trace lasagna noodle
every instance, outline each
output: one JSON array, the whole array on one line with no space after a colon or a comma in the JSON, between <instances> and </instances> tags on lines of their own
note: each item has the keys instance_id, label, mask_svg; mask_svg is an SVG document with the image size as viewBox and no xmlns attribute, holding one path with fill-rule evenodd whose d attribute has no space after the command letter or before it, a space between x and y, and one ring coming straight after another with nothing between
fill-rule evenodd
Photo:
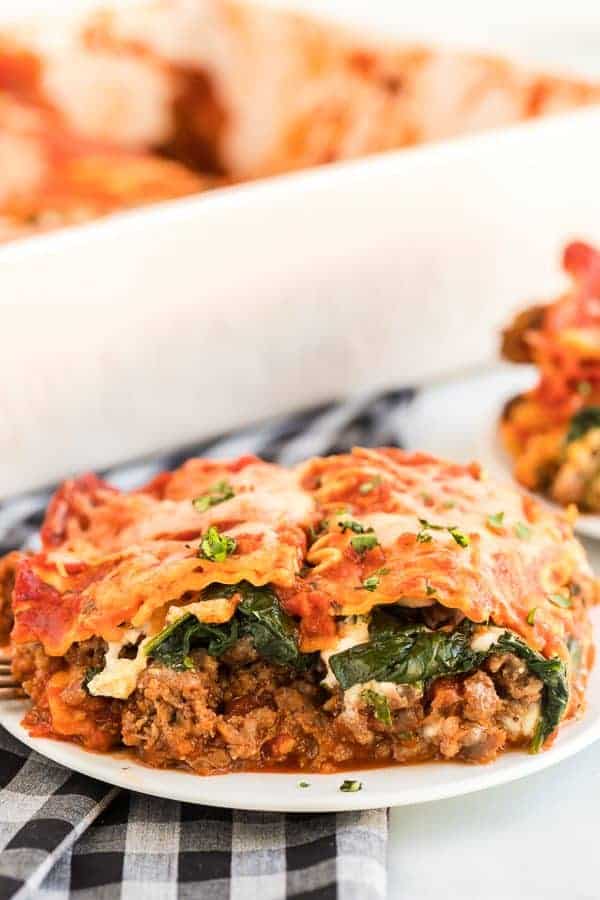
<instances>
[{"instance_id":1,"label":"lasagna noodle","mask_svg":"<svg viewBox=\"0 0 600 900\"><path fill-rule=\"evenodd\" d=\"M124 495L90 475L64 485L52 500L42 531L45 550L20 570L14 593L16 625L13 635L15 641L39 640L50 655L63 655L72 643L97 635L107 640L117 640L124 624L138 627L149 623L154 613L215 582L234 584L244 580L256 585L291 586L300 569L307 543L302 526L312 519L314 500L295 486L295 474L248 457L229 465L196 462L161 480L156 480L143 491ZM236 552L219 562L201 557L199 540L212 526L236 543ZM191 501L225 477L234 496L199 513Z\"/></svg>"},{"instance_id":2,"label":"lasagna noodle","mask_svg":"<svg viewBox=\"0 0 600 900\"><path fill-rule=\"evenodd\" d=\"M309 590L299 585L300 605L292 595L287 602L291 610L310 607L310 592L326 599L334 615L365 615L375 606L397 602L409 606L426 606L435 602L460 611L475 623L491 620L520 634L531 646L550 655L556 652L567 659L566 639L574 625L571 611L548 602L548 597L566 590L571 581L582 582L588 595L594 592L592 575L580 545L572 537L569 522L516 491L493 483L476 467L444 463L422 454L412 456L398 451L357 451L353 455L309 462L302 471L303 482L320 501L327 527L307 553L312 566ZM356 533L343 525L349 520L375 536L378 544L366 553L355 553L351 545ZM465 536L467 547L459 545L452 533ZM538 610L532 625L527 621L532 608ZM319 642L312 637L309 648L316 649ZM350 512L338 512L345 506Z\"/></svg>"}]
</instances>

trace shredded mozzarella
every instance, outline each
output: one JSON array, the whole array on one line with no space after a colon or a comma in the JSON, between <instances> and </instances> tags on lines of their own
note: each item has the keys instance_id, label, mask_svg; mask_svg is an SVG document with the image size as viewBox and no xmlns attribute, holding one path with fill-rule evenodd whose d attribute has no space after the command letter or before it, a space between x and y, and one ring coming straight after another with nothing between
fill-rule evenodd
<instances>
[{"instance_id":1,"label":"shredded mozzarella","mask_svg":"<svg viewBox=\"0 0 600 900\"><path fill-rule=\"evenodd\" d=\"M483 629L478 629L471 641L471 649L476 652L487 652L498 641L501 636L505 633L506 629L491 626Z\"/></svg>"}]
</instances>

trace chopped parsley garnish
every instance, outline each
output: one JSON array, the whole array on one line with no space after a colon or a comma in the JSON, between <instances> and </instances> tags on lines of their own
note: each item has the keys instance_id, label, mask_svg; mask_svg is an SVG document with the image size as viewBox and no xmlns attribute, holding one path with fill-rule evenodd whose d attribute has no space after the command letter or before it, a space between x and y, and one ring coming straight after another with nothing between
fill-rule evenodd
<instances>
[{"instance_id":1,"label":"chopped parsley garnish","mask_svg":"<svg viewBox=\"0 0 600 900\"><path fill-rule=\"evenodd\" d=\"M431 530L442 531L447 531L458 545L464 548L468 547L470 542L469 537L463 532L459 530L457 526L446 526L434 524L429 522L425 519L419 517L419 522L422 526L415 539L421 543L426 543L432 540Z\"/></svg>"},{"instance_id":2,"label":"chopped parsley garnish","mask_svg":"<svg viewBox=\"0 0 600 900\"><path fill-rule=\"evenodd\" d=\"M216 526L211 526L201 540L198 552L198 557L217 562L222 562L236 550L236 541L232 538L221 534L218 530Z\"/></svg>"},{"instance_id":3,"label":"chopped parsley garnish","mask_svg":"<svg viewBox=\"0 0 600 900\"><path fill-rule=\"evenodd\" d=\"M377 487L381 484L382 480L381 476L376 476L369 480L362 483L359 488L359 493L362 495L366 495L370 493Z\"/></svg>"},{"instance_id":4,"label":"chopped parsley garnish","mask_svg":"<svg viewBox=\"0 0 600 900\"><path fill-rule=\"evenodd\" d=\"M488 526L494 529L498 529L503 527L504 512L502 511L495 514L489 515L486 521Z\"/></svg>"},{"instance_id":5,"label":"chopped parsley garnish","mask_svg":"<svg viewBox=\"0 0 600 900\"><path fill-rule=\"evenodd\" d=\"M557 593L549 594L549 599L552 604L558 607L567 609L572 607L572 601L570 596Z\"/></svg>"},{"instance_id":6,"label":"chopped parsley garnish","mask_svg":"<svg viewBox=\"0 0 600 900\"><path fill-rule=\"evenodd\" d=\"M352 538L350 542L353 548L357 553L362 554L378 546L379 542L376 536L371 529L371 532L358 535Z\"/></svg>"},{"instance_id":7,"label":"chopped parsley garnish","mask_svg":"<svg viewBox=\"0 0 600 900\"><path fill-rule=\"evenodd\" d=\"M206 494L197 497L192 500L192 504L197 512L205 512L211 507L234 497L235 493L232 487L228 481L222 480L213 485Z\"/></svg>"},{"instance_id":8,"label":"chopped parsley garnish","mask_svg":"<svg viewBox=\"0 0 600 900\"><path fill-rule=\"evenodd\" d=\"M454 508L456 505L455 501L449 500L447 501L446 501L442 504L443 508L448 509Z\"/></svg>"},{"instance_id":9,"label":"chopped parsley garnish","mask_svg":"<svg viewBox=\"0 0 600 900\"><path fill-rule=\"evenodd\" d=\"M527 618L526 620L528 624L532 626L534 625L537 612L537 608L535 607L531 609L530 609L528 613Z\"/></svg>"},{"instance_id":10,"label":"chopped parsley garnish","mask_svg":"<svg viewBox=\"0 0 600 900\"><path fill-rule=\"evenodd\" d=\"M378 588L382 576L389 574L389 569L385 568L381 568L365 579L357 590L363 589L368 591L373 592Z\"/></svg>"},{"instance_id":11,"label":"chopped parsley garnish","mask_svg":"<svg viewBox=\"0 0 600 900\"><path fill-rule=\"evenodd\" d=\"M592 391L592 386L589 381L584 380L577 383L577 392L582 396L588 396Z\"/></svg>"},{"instance_id":12,"label":"chopped parsley garnish","mask_svg":"<svg viewBox=\"0 0 600 900\"><path fill-rule=\"evenodd\" d=\"M514 535L521 540L528 540L531 536L531 529L526 525L522 522L517 522L514 528Z\"/></svg>"},{"instance_id":13,"label":"chopped parsley garnish","mask_svg":"<svg viewBox=\"0 0 600 900\"><path fill-rule=\"evenodd\" d=\"M427 520L423 518L419 518L420 523L424 529L437 530L445 530L446 526L439 525L431 523Z\"/></svg>"},{"instance_id":14,"label":"chopped parsley garnish","mask_svg":"<svg viewBox=\"0 0 600 900\"><path fill-rule=\"evenodd\" d=\"M342 784L339 789L343 792L357 792L362 790L362 782L356 780L352 780L346 779Z\"/></svg>"},{"instance_id":15,"label":"chopped parsley garnish","mask_svg":"<svg viewBox=\"0 0 600 900\"><path fill-rule=\"evenodd\" d=\"M342 532L351 531L357 536L352 538L350 542L352 546L358 553L362 554L378 545L378 540L374 532L372 527L366 527L355 520L347 519L338 523Z\"/></svg>"},{"instance_id":16,"label":"chopped parsley garnish","mask_svg":"<svg viewBox=\"0 0 600 900\"><path fill-rule=\"evenodd\" d=\"M378 575L374 574L374 575L367 577L362 583L362 589L372 592L376 590L379 585L380 579Z\"/></svg>"},{"instance_id":17,"label":"chopped parsley garnish","mask_svg":"<svg viewBox=\"0 0 600 900\"><path fill-rule=\"evenodd\" d=\"M460 546L464 548L468 547L470 543L469 537L457 528L455 527L449 527L448 530L450 534L456 543Z\"/></svg>"},{"instance_id":18,"label":"chopped parsley garnish","mask_svg":"<svg viewBox=\"0 0 600 900\"><path fill-rule=\"evenodd\" d=\"M298 787L301 788L306 788L310 787L310 783L305 781L301 781L298 783Z\"/></svg>"},{"instance_id":19,"label":"chopped parsley garnish","mask_svg":"<svg viewBox=\"0 0 600 900\"><path fill-rule=\"evenodd\" d=\"M348 530L349 530L357 534L361 534L366 533L373 530L372 528L365 528L362 524L355 520L350 519L346 519L338 523L338 524L343 534Z\"/></svg>"},{"instance_id":20,"label":"chopped parsley garnish","mask_svg":"<svg viewBox=\"0 0 600 900\"><path fill-rule=\"evenodd\" d=\"M388 726L392 726L392 719L391 712L388 700L385 696L371 689L367 689L362 692L361 696L367 706L373 710L374 715L377 720Z\"/></svg>"},{"instance_id":21,"label":"chopped parsley garnish","mask_svg":"<svg viewBox=\"0 0 600 900\"><path fill-rule=\"evenodd\" d=\"M427 579L425 587L426 591L426 596L432 596L437 593L436 592L436 588L431 585Z\"/></svg>"}]
</instances>

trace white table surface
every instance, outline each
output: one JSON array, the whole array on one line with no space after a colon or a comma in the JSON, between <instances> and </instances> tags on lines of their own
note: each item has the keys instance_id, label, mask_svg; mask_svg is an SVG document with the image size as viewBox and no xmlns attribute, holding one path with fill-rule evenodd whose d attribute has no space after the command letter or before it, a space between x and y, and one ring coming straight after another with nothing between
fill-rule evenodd
<instances>
[{"instance_id":1,"label":"white table surface","mask_svg":"<svg viewBox=\"0 0 600 900\"><path fill-rule=\"evenodd\" d=\"M393 810L390 814L389 869L389 900L553 900L597 900L600 896L600 868L598 842L600 829L600 741L574 757L532 777L468 796ZM596 571L600 571L597 551Z\"/></svg>"},{"instance_id":2,"label":"white table surface","mask_svg":"<svg viewBox=\"0 0 600 900\"><path fill-rule=\"evenodd\" d=\"M467 796L418 806L399 808L391 811L389 853L389 900L530 900L596 900L600 895L600 871L598 841L600 830L600 742L555 767L524 780Z\"/></svg>"}]
</instances>

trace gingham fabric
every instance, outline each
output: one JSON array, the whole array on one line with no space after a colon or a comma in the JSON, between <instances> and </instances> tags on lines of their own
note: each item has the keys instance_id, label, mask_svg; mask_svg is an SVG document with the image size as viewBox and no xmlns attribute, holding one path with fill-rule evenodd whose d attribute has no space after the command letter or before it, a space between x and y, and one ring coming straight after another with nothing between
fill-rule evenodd
<instances>
[{"instance_id":1,"label":"gingham fabric","mask_svg":"<svg viewBox=\"0 0 600 900\"><path fill-rule=\"evenodd\" d=\"M382 900L386 895L386 866L387 814L385 810L316 815L267 814L215 809L129 793L65 769L29 750L0 727L0 900L34 898L49 900L175 900L287 900ZM347 403L325 405L157 457L101 473L124 490L139 485L159 471L175 467L192 455L226 458L249 452L290 465L306 457L344 451L356 444L402 446L403 415L415 394L410 390L397 390L357 399ZM51 493L50 489L11 500L0 506L0 553L20 547L35 548L43 512Z\"/></svg>"}]
</instances>

